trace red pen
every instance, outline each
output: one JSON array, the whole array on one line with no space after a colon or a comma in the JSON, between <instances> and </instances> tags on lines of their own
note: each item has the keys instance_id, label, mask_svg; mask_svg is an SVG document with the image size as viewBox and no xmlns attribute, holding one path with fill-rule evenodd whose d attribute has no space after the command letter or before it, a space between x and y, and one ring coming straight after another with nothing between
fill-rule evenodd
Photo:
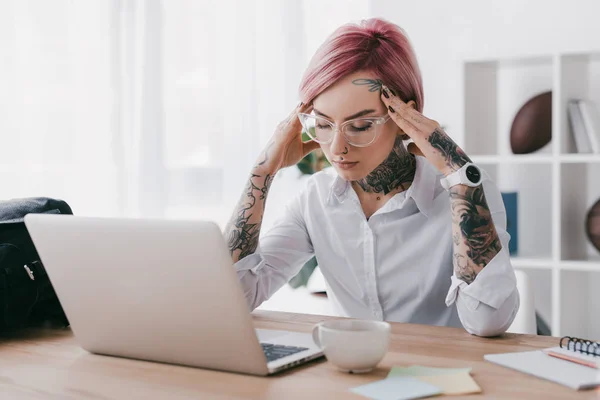
<instances>
[{"instance_id":1,"label":"red pen","mask_svg":"<svg viewBox=\"0 0 600 400\"><path fill-rule=\"evenodd\" d=\"M578 358L574 355L575 356L570 356L562 353L558 353L551 350L544 350L545 353L553 357L576 363L582 365L592 368L597 369L599 369L598 363L592 362L594 361L589 361Z\"/></svg>"}]
</instances>

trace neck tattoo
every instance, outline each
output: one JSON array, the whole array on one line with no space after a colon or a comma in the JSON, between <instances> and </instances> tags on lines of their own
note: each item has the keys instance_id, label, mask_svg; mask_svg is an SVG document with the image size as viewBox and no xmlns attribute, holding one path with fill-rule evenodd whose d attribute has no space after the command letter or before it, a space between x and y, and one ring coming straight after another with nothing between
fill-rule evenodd
<instances>
[{"instance_id":1,"label":"neck tattoo","mask_svg":"<svg viewBox=\"0 0 600 400\"><path fill-rule=\"evenodd\" d=\"M400 188L399 192L407 189L413 181L416 169L416 163L415 156L409 153L405 148L402 142L402 138L398 136L395 141L394 146L388 157L366 177L354 182L358 185L367 193L383 193L385 195ZM377 200L381 200L381 196L377 196Z\"/></svg>"}]
</instances>

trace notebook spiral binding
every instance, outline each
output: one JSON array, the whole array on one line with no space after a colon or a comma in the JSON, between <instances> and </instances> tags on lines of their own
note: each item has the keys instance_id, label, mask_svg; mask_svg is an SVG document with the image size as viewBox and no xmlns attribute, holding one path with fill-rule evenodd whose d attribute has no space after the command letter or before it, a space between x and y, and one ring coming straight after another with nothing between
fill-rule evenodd
<instances>
[{"instance_id":1,"label":"notebook spiral binding","mask_svg":"<svg viewBox=\"0 0 600 400\"><path fill-rule=\"evenodd\" d=\"M566 336L561 338L559 344L561 348L565 348L569 350L600 357L600 343L574 337Z\"/></svg>"}]
</instances>

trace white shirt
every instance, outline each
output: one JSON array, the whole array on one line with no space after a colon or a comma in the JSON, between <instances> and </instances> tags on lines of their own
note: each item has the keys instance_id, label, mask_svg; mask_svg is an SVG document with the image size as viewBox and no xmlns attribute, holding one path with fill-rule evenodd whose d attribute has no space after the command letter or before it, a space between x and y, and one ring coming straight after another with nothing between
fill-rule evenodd
<instances>
[{"instance_id":1,"label":"white shirt","mask_svg":"<svg viewBox=\"0 0 600 400\"><path fill-rule=\"evenodd\" d=\"M397 194L367 220L356 193L349 182L338 176L333 168L317 173L309 179L303 192L291 201L283 214L267 233L262 231L257 251L234 264L251 310L257 307L297 274L306 261L315 255L327 285L327 295L340 315L355 318L447 326L463 326L470 333L482 336L502 334L510 325L519 307L519 297L508 251L509 235L506 231L506 214L500 192L484 171L483 189L503 249L483 268L471 285L459 279L453 273L452 219L450 194L441 187L440 180L443 176L424 157L417 157L415 178L408 190Z\"/></svg>"}]
</instances>

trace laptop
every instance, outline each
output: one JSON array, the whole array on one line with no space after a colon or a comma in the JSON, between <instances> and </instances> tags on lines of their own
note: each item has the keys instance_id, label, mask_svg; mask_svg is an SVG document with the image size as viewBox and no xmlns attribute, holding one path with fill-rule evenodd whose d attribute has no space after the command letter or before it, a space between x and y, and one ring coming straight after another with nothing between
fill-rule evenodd
<instances>
[{"instance_id":1,"label":"laptop","mask_svg":"<svg viewBox=\"0 0 600 400\"><path fill-rule=\"evenodd\" d=\"M92 353L257 375L269 375L323 356L322 351L314 344L311 334L271 330L255 330L243 291L232 263L231 257L219 227L214 222L131 219L95 218L60 215L29 214L25 218L25 224L71 325L75 337L81 347Z\"/></svg>"}]
</instances>

